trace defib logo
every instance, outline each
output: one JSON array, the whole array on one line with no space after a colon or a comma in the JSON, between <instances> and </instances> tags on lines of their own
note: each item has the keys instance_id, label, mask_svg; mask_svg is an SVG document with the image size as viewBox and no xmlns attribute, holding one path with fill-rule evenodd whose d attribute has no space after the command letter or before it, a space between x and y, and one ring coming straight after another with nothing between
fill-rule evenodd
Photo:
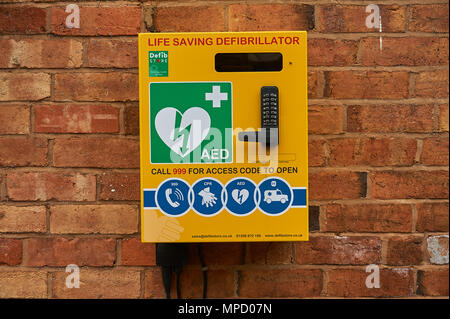
<instances>
[{"instance_id":1,"label":"defib logo","mask_svg":"<svg viewBox=\"0 0 450 319\"><path fill-rule=\"evenodd\" d=\"M148 57L149 65L149 77L167 77L168 75L168 51L149 51L149 59Z\"/></svg>"},{"instance_id":2,"label":"defib logo","mask_svg":"<svg viewBox=\"0 0 450 319\"><path fill-rule=\"evenodd\" d=\"M155 82L150 84L150 119L151 123L150 138L150 163L231 163L233 159L232 149L233 141L232 112L232 87L230 82Z\"/></svg>"}]
</instances>

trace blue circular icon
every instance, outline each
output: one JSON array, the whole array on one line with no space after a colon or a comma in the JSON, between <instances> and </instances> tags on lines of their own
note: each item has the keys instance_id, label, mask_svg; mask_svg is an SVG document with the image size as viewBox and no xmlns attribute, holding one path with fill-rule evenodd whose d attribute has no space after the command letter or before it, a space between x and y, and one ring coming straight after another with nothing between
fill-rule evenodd
<instances>
[{"instance_id":1,"label":"blue circular icon","mask_svg":"<svg viewBox=\"0 0 450 319\"><path fill-rule=\"evenodd\" d=\"M221 198L222 196L223 186L218 180L211 178L204 178L199 180L192 186L193 198L193 207L194 211L203 216L212 216L220 212L223 208L223 204Z\"/></svg>"},{"instance_id":2,"label":"blue circular icon","mask_svg":"<svg viewBox=\"0 0 450 319\"><path fill-rule=\"evenodd\" d=\"M284 180L280 178L276 177L270 177L261 181L258 187L261 195L261 199L259 205L260 210L264 213L270 215L279 215L287 211L291 204L293 196L292 191L288 183Z\"/></svg>"},{"instance_id":3,"label":"blue circular icon","mask_svg":"<svg viewBox=\"0 0 450 319\"><path fill-rule=\"evenodd\" d=\"M229 181L225 187L226 199L226 207L229 212L234 215L238 216L242 216L247 215L253 212L256 208L256 190L257 192L256 186L252 180L245 178L236 178Z\"/></svg>"},{"instance_id":4,"label":"blue circular icon","mask_svg":"<svg viewBox=\"0 0 450 319\"><path fill-rule=\"evenodd\" d=\"M184 214L189 210L190 206L188 196L190 187L184 180L176 178L171 178L162 183L158 188L156 192L156 201L158 206L163 213L167 215L172 217L176 217L180 216Z\"/></svg>"}]
</instances>

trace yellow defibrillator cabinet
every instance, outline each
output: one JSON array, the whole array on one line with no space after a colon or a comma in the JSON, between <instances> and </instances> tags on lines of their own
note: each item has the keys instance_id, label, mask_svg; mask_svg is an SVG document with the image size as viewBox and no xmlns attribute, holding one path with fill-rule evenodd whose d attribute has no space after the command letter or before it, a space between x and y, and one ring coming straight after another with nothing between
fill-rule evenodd
<instances>
[{"instance_id":1,"label":"yellow defibrillator cabinet","mask_svg":"<svg viewBox=\"0 0 450 319\"><path fill-rule=\"evenodd\" d=\"M293 241L308 240L308 159L307 116L307 54L306 31L287 32L159 33L139 34L141 221L142 242L222 242L245 241Z\"/></svg>"}]
</instances>

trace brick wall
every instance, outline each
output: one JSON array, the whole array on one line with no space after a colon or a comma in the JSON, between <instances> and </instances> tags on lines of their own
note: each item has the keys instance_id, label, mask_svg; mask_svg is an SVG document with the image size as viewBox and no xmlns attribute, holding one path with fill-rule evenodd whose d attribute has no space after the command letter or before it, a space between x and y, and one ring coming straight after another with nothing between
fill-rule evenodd
<instances>
[{"instance_id":1,"label":"brick wall","mask_svg":"<svg viewBox=\"0 0 450 319\"><path fill-rule=\"evenodd\" d=\"M448 178L449 144L448 1L436 0L379 1L383 32L383 50L379 50L379 31L365 27L367 1L233 1L110 1L80 2L81 29L67 29L65 7L72 2L44 0L0 0L0 297L67 298L159 298L164 297L159 268L155 266L154 245L140 243L139 194L138 80L137 32L283 30L308 30L309 87L310 241L298 243L241 243L204 245L205 260L209 267L209 297L399 297L448 296ZM201 297L202 280L198 257L193 244L189 264L182 276L182 296ZM65 284L67 264L77 264L81 270L81 288L68 289ZM367 264L380 265L381 288L365 288Z\"/></svg>"}]
</instances>

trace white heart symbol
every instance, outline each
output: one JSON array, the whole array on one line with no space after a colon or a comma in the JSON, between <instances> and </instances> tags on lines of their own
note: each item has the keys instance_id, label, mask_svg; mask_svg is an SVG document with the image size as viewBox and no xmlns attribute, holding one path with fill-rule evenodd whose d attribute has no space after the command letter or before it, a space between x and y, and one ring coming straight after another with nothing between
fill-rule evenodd
<instances>
[{"instance_id":1,"label":"white heart symbol","mask_svg":"<svg viewBox=\"0 0 450 319\"><path fill-rule=\"evenodd\" d=\"M239 190L238 189L234 189L231 194L232 194L233 199L239 204L241 205L248 199L249 195L249 193L247 189L243 189Z\"/></svg>"},{"instance_id":2,"label":"white heart symbol","mask_svg":"<svg viewBox=\"0 0 450 319\"><path fill-rule=\"evenodd\" d=\"M183 114L173 107L166 107L158 112L155 118L155 127L158 134L164 143L176 153L182 157L184 157L197 148L206 137L210 129L211 121L208 113L203 109L199 107L193 107L186 110ZM181 121L179 127L175 127L178 113L181 117Z\"/></svg>"}]
</instances>

